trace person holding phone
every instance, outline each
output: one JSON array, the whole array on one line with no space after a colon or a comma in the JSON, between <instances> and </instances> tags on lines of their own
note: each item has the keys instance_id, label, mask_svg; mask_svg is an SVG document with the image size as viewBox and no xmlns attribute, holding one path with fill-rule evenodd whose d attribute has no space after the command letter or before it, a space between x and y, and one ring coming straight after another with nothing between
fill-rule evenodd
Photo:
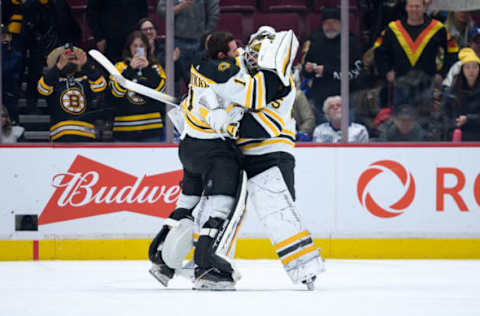
<instances>
[{"instance_id":1,"label":"person holding phone","mask_svg":"<svg viewBox=\"0 0 480 316\"><path fill-rule=\"evenodd\" d=\"M138 142L159 142L163 140L163 118L165 114L165 104L147 97L139 95L121 86L118 82L112 78L109 85L110 89L111 104L114 109L113 128L113 136L116 141ZM116 67L124 77L159 91L164 91L166 75L163 69L158 63L155 57L152 53L148 39L141 31L134 31L128 36L122 56L123 60L117 63Z\"/></svg>"}]
</instances>

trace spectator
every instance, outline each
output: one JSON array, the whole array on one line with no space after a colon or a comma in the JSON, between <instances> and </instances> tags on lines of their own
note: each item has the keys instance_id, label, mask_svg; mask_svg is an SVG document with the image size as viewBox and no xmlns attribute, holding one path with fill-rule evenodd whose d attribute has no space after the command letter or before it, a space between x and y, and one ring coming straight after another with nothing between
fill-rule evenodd
<instances>
[{"instance_id":1,"label":"spectator","mask_svg":"<svg viewBox=\"0 0 480 316\"><path fill-rule=\"evenodd\" d=\"M462 64L460 60L459 60L451 67L444 81L443 80L443 85L449 88L452 86L453 81L454 77L458 75L460 73ZM470 46L476 54L476 55L480 57L480 28L476 27L472 30L472 32L470 36L471 39Z\"/></svg>"},{"instance_id":2,"label":"spectator","mask_svg":"<svg viewBox=\"0 0 480 316\"><path fill-rule=\"evenodd\" d=\"M92 112L92 101L96 95L102 92L106 89L106 82L104 78L101 74L87 58L86 53L81 49L70 44L64 46L58 47L50 53L47 59L47 63L48 69L45 75L40 78L37 88L39 93L47 97L48 110L51 117L50 140L56 142L83 142L97 139L95 128L93 124L95 117L89 112Z\"/></svg>"},{"instance_id":3,"label":"spectator","mask_svg":"<svg viewBox=\"0 0 480 316\"><path fill-rule=\"evenodd\" d=\"M2 135L0 143L15 143L22 137L24 132L24 128L20 126L12 126L12 123L10 119L8 111L6 107L3 107L2 110L1 125L2 131Z\"/></svg>"},{"instance_id":4,"label":"spectator","mask_svg":"<svg viewBox=\"0 0 480 316\"><path fill-rule=\"evenodd\" d=\"M421 141L426 141L426 134L420 125L416 120L416 116L415 111L411 105L400 105L394 107L392 117L380 126L380 135L379 140L386 142L398 142Z\"/></svg>"},{"instance_id":5,"label":"spectator","mask_svg":"<svg viewBox=\"0 0 480 316\"><path fill-rule=\"evenodd\" d=\"M26 113L40 111L36 108L38 95L36 87L39 79L42 75L47 56L53 49L68 42L69 43L80 44L81 36L81 29L73 17L69 6L65 0L28 0L23 3L24 9L22 32L25 48L28 53L24 52L24 56L28 56L24 62L28 70L26 95L27 103Z\"/></svg>"},{"instance_id":6,"label":"spectator","mask_svg":"<svg viewBox=\"0 0 480 316\"><path fill-rule=\"evenodd\" d=\"M308 78L314 78L310 89L310 93L314 103L317 124L324 121L322 109L325 100L328 96L340 94L341 73L340 27L341 29L340 16L340 10L335 7L325 7L322 12L322 29L312 33L304 45L304 66L303 75ZM349 77L351 80L351 88L353 88L355 82L359 77L362 69L361 50L356 37L350 33L350 64Z\"/></svg>"},{"instance_id":7,"label":"spectator","mask_svg":"<svg viewBox=\"0 0 480 316\"><path fill-rule=\"evenodd\" d=\"M182 64L184 68L183 73L184 82L188 85L190 73L190 66L193 60L200 49L200 40L205 31L215 31L218 22L220 9L219 6L219 0L174 0L175 27L175 47L179 48L181 53L180 58ZM166 0L159 0L157 7L157 12L161 18L165 18L166 14Z\"/></svg>"},{"instance_id":8,"label":"spectator","mask_svg":"<svg viewBox=\"0 0 480 316\"><path fill-rule=\"evenodd\" d=\"M375 59L380 75L386 78L389 83L393 83L396 77L403 76L413 69L422 71L430 76L435 77L435 82L441 82L443 76L456 59L456 54L459 50L455 40L446 30L443 24L436 20L430 18L425 15L426 6L423 0L407 0L406 4L407 18L390 22L375 44ZM444 61L439 65L440 69L437 68L437 56L442 49L444 53Z\"/></svg>"},{"instance_id":9,"label":"spectator","mask_svg":"<svg viewBox=\"0 0 480 316\"><path fill-rule=\"evenodd\" d=\"M1 25L2 33L2 92L3 102L8 111L9 109L10 117L15 125L19 120L18 113L18 85L20 77L21 65L23 56L20 52L16 50L12 44L12 35L7 26Z\"/></svg>"},{"instance_id":10,"label":"spectator","mask_svg":"<svg viewBox=\"0 0 480 316\"><path fill-rule=\"evenodd\" d=\"M476 27L474 22L469 11L459 11L453 12L453 11L448 13L447 19L445 25L447 30L455 39L460 49L468 46L471 41L472 30Z\"/></svg>"},{"instance_id":11,"label":"spectator","mask_svg":"<svg viewBox=\"0 0 480 316\"><path fill-rule=\"evenodd\" d=\"M160 65L165 69L165 45L157 37L157 27L154 22L151 18L147 17L148 18L143 18L138 22L137 29L141 31L148 39L151 48L152 54L157 60ZM181 51L176 47L173 53L173 58L175 69L174 68L176 86L178 86L179 79L183 77L183 67L179 59ZM175 94L178 95L178 93Z\"/></svg>"},{"instance_id":12,"label":"spectator","mask_svg":"<svg viewBox=\"0 0 480 316\"><path fill-rule=\"evenodd\" d=\"M125 43L125 39L135 28L138 22L142 18L147 17L148 13L147 0L88 0L86 15L88 25L92 31L95 39L97 49L106 55L114 63L121 60L122 50Z\"/></svg>"},{"instance_id":13,"label":"spectator","mask_svg":"<svg viewBox=\"0 0 480 316\"><path fill-rule=\"evenodd\" d=\"M163 66L165 65L165 46L157 37L157 27L152 19L148 17L140 19L137 25L137 30L140 30L147 38L151 47L152 55L156 57L157 61ZM180 54L180 50L176 47L173 53L173 60L176 62L178 59Z\"/></svg>"},{"instance_id":14,"label":"spectator","mask_svg":"<svg viewBox=\"0 0 480 316\"><path fill-rule=\"evenodd\" d=\"M313 133L313 141L323 143L340 143L342 138L341 123L342 119L341 102L341 96L334 96L326 99L324 103L323 110L328 121L328 122L323 123L316 127ZM367 143L369 140L369 136L367 130L363 125L356 123L350 123L348 130L348 143Z\"/></svg>"},{"instance_id":15,"label":"spectator","mask_svg":"<svg viewBox=\"0 0 480 316\"><path fill-rule=\"evenodd\" d=\"M112 103L114 109L113 136L116 141L129 141L158 142L162 140L163 134L163 119L165 116L165 104L125 89L120 83L112 79L110 83L110 91L113 96ZM116 68L120 71L125 78L136 81L158 91L164 91L166 75L163 69L157 62L155 56L153 56L147 37L140 31L134 31L128 36L123 53L123 61L116 64Z\"/></svg>"},{"instance_id":16,"label":"spectator","mask_svg":"<svg viewBox=\"0 0 480 316\"><path fill-rule=\"evenodd\" d=\"M296 140L299 141L311 141L311 137L313 130L315 126L315 117L310 103L301 89L296 89L296 95L295 100L293 106L293 112L296 123L296 131L297 129Z\"/></svg>"},{"instance_id":17,"label":"spectator","mask_svg":"<svg viewBox=\"0 0 480 316\"><path fill-rule=\"evenodd\" d=\"M462 64L460 73L456 78L453 88L454 98L446 105L448 116L454 124L454 127L462 129L462 141L480 141L480 90L479 69L480 59L471 48L463 48L459 54L459 58Z\"/></svg>"},{"instance_id":18,"label":"spectator","mask_svg":"<svg viewBox=\"0 0 480 316\"><path fill-rule=\"evenodd\" d=\"M368 43L372 46L374 41L377 39L383 29L392 21L406 17L405 16L405 0L391 0L387 1L379 0L365 0L365 6L367 10L365 10L364 21L366 31L367 30L369 37Z\"/></svg>"}]
</instances>

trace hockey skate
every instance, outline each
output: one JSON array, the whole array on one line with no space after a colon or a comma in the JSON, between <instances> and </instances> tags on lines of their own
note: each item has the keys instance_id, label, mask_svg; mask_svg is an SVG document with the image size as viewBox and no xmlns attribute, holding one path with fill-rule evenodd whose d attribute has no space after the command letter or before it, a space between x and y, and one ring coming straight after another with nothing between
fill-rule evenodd
<instances>
[{"instance_id":1,"label":"hockey skate","mask_svg":"<svg viewBox=\"0 0 480 316\"><path fill-rule=\"evenodd\" d=\"M218 270L214 268L205 269L196 267L195 272L195 276L194 285L193 289L197 290L201 290L224 291L235 290L235 286L236 282L230 273L226 273Z\"/></svg>"},{"instance_id":2,"label":"hockey skate","mask_svg":"<svg viewBox=\"0 0 480 316\"><path fill-rule=\"evenodd\" d=\"M149 269L149 273L163 285L163 286L168 287L168 283L173 277L175 273L175 270L170 268L165 264L157 264L153 263L151 268Z\"/></svg>"}]
</instances>

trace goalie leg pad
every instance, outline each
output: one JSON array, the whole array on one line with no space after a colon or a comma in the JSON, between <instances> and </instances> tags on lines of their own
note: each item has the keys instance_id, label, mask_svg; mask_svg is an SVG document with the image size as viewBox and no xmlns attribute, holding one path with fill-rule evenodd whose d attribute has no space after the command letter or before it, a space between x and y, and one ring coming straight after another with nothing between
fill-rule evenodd
<instances>
[{"instance_id":1,"label":"goalie leg pad","mask_svg":"<svg viewBox=\"0 0 480 316\"><path fill-rule=\"evenodd\" d=\"M302 282L323 271L323 266L318 248L314 244L309 232L305 227L301 214L297 209L278 167L272 167L265 171L248 180L248 185L249 201L255 210L267 233L283 265L289 276L294 283Z\"/></svg>"},{"instance_id":2,"label":"goalie leg pad","mask_svg":"<svg viewBox=\"0 0 480 316\"><path fill-rule=\"evenodd\" d=\"M183 261L193 247L193 219L189 218L184 218L179 220L175 226L171 228L165 239L162 252L162 258L165 263L170 267L176 269L182 268Z\"/></svg>"},{"instance_id":3,"label":"goalie leg pad","mask_svg":"<svg viewBox=\"0 0 480 316\"><path fill-rule=\"evenodd\" d=\"M162 251L164 247L164 243L168 235L172 228L177 225L180 220L184 219L188 219L193 221L191 214L191 210L183 208L176 208L165 221L159 233L155 237L152 241L149 247L149 258L153 263L158 264L165 264L165 263L162 257Z\"/></svg>"}]
</instances>

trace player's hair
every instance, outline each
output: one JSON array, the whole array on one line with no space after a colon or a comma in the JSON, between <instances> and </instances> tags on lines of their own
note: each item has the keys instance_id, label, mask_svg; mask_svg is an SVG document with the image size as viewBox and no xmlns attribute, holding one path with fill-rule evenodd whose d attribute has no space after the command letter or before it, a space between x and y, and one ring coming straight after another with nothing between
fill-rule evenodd
<instances>
[{"instance_id":1,"label":"player's hair","mask_svg":"<svg viewBox=\"0 0 480 316\"><path fill-rule=\"evenodd\" d=\"M215 32L211 34L211 35L206 44L206 49L208 57L214 59L218 59L218 53L223 52L226 56L230 49L229 46L229 42L234 41L233 34L226 32Z\"/></svg>"},{"instance_id":2,"label":"player's hair","mask_svg":"<svg viewBox=\"0 0 480 316\"><path fill-rule=\"evenodd\" d=\"M130 46L133 42L135 39L140 38L143 43L144 43L145 47L145 51L146 57L150 65L151 64L157 64L158 62L155 57L151 52L151 47L149 43L148 39L145 34L144 34L140 31L136 30L129 34L126 41L122 54L122 58L123 60L127 60L133 57L130 51Z\"/></svg>"}]
</instances>

